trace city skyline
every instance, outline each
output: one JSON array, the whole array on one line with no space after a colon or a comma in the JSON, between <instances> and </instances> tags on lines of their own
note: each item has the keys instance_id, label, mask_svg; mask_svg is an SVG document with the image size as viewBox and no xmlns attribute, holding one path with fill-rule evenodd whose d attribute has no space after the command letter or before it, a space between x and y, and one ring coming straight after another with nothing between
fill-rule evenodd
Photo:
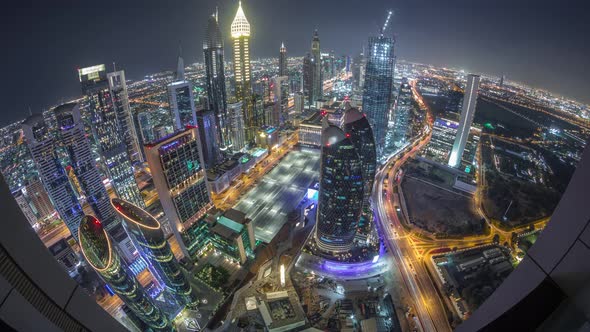
<instances>
[{"instance_id":1,"label":"city skyline","mask_svg":"<svg viewBox=\"0 0 590 332\"><path fill-rule=\"evenodd\" d=\"M537 19L561 13L563 5L550 13L546 2L527 7L500 0L492 5L459 0L452 5L433 2L391 4L381 0L363 6L350 0L329 2L252 0L188 1L162 5L151 0L114 6L102 5L56 6L21 32L32 50L16 48L23 63L41 46L45 52L35 66L6 66L6 107L23 100L40 103L51 93L62 98L56 107L27 109L22 119L0 127L0 195L8 220L0 238L0 282L2 293L0 325L22 330L155 331L247 330L414 331L550 330L564 324L576 329L590 324L589 289L590 227L584 196L573 192L590 189L590 106L520 82L513 73L559 85L559 90L574 92L585 87L585 60L576 58L589 47L579 43L585 36L562 26L576 17L552 19L553 31ZM66 97L70 76L77 78L77 98ZM22 22L35 17L41 4L20 17ZM165 67L134 78L134 74L167 62ZM51 277L53 266L61 266L62 278ZM62 67L82 61L72 73ZM75 283L74 292L57 290ZM51 27L32 31L51 21ZM107 54L119 60L99 59ZM414 54L411 62L400 58Z\"/></svg>"},{"instance_id":2,"label":"city skyline","mask_svg":"<svg viewBox=\"0 0 590 332\"><path fill-rule=\"evenodd\" d=\"M384 1L371 2L358 11L354 2L339 6L321 3L337 14L332 16L349 19L325 20L312 12L305 21L295 19L305 6L297 6L293 3L280 4L269 1L244 1L243 6L253 22L252 58L275 57L277 45L283 40L293 56L303 56L309 48L309 36L317 26L325 49L354 56L366 42L366 36L377 32L383 20L383 13L391 7L395 12L392 22L400 59L464 69L469 72L492 74L554 92L590 104L586 79L588 44L576 42L584 39L583 31L588 30L587 11L577 10L581 3L575 1L569 6L555 6L547 1L533 3L536 9L533 15L526 3L511 5L506 1L492 5L472 4L462 1L454 8L430 1L419 4L391 4ZM3 62L12 64L7 73L17 81L3 82L2 90L16 97L6 102L5 107L0 113L0 126L26 117L30 109L35 113L58 103L80 95L78 84L72 74L76 69L104 62L111 70L113 61L126 71L128 79L140 79L145 75L174 68L173 50L182 42L187 64L202 60L202 44L205 33L207 17L219 7L220 24L227 53L229 44L229 28L238 2L228 0L203 4L186 3L161 11L163 4L149 1L140 6L130 3L107 15L93 9L92 5L78 6L54 5L47 7L39 1L31 7L22 5L12 8L12 15L3 20L3 36L8 48L23 50L12 54L3 54ZM290 13L281 24L295 29L271 29L274 19L265 20L264 16L286 5ZM142 22L154 21L161 23L153 26L132 23L122 19L131 13ZM29 77L37 77L39 81L29 82L36 94L18 88ZM42 68L34 66L38 54L44 54L44 62L49 65ZM54 19L61 15L73 18L69 24ZM129 37L138 33L150 35L150 40ZM96 40L88 45L85 35L96 35ZM114 33L120 25L125 27L126 34ZM357 22L353 31L346 27L351 20ZM561 49L569 51L567 62L560 53ZM90 11L97 15L89 19L84 13ZM567 18L565 14L577 15L578 19ZM493 50L503 48L501 55ZM179 34L174 33L175 28L181 28ZM100 30L113 33L97 34ZM479 28L468 31L474 24ZM56 82L48 87L46 81ZM339 37L344 32L349 38ZM533 59L527 54L537 54ZM546 21L555 22L547 26Z\"/></svg>"}]
</instances>

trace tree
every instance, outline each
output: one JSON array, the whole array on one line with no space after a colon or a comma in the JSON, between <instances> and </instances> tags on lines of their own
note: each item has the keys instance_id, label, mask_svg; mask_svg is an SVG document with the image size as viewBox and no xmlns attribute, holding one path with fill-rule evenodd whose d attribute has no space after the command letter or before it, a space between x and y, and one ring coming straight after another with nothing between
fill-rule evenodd
<instances>
[{"instance_id":1,"label":"tree","mask_svg":"<svg viewBox=\"0 0 590 332\"><path fill-rule=\"evenodd\" d=\"M495 244L499 244L500 240L500 238L499 234L495 234L493 238L493 243Z\"/></svg>"}]
</instances>

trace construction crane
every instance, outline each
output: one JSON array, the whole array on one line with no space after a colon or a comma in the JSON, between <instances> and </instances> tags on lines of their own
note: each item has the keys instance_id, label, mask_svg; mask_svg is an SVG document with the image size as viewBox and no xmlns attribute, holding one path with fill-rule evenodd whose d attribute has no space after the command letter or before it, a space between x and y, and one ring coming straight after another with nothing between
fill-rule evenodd
<instances>
[{"instance_id":1,"label":"construction crane","mask_svg":"<svg viewBox=\"0 0 590 332\"><path fill-rule=\"evenodd\" d=\"M383 26L380 33L380 35L382 38L389 24L391 18L393 14L393 11L389 9L387 17Z\"/></svg>"}]
</instances>

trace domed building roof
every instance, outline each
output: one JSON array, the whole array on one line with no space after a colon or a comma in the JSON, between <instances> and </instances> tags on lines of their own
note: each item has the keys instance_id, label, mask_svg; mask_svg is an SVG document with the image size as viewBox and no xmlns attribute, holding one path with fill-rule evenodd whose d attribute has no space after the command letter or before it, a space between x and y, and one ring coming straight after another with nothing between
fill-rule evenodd
<instances>
[{"instance_id":1,"label":"domed building roof","mask_svg":"<svg viewBox=\"0 0 590 332\"><path fill-rule=\"evenodd\" d=\"M335 144L342 141L342 140L346 139L346 135L345 134L341 129L336 126L332 125L330 125L322 131L322 135L321 137L323 146L327 146Z\"/></svg>"}]
</instances>

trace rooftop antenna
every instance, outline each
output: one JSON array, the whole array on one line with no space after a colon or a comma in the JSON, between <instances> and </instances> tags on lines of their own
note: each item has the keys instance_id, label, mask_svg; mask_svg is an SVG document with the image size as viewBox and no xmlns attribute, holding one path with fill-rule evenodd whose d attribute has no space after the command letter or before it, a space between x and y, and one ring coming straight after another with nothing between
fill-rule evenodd
<instances>
[{"instance_id":1,"label":"rooftop antenna","mask_svg":"<svg viewBox=\"0 0 590 332\"><path fill-rule=\"evenodd\" d=\"M218 6L216 6L215 15L216 22L218 22Z\"/></svg>"},{"instance_id":2,"label":"rooftop antenna","mask_svg":"<svg viewBox=\"0 0 590 332\"><path fill-rule=\"evenodd\" d=\"M32 110L30 106L28 106L29 114L31 117L33 115Z\"/></svg>"},{"instance_id":3,"label":"rooftop antenna","mask_svg":"<svg viewBox=\"0 0 590 332\"><path fill-rule=\"evenodd\" d=\"M113 71L116 72L116 63L117 62L113 61Z\"/></svg>"},{"instance_id":4,"label":"rooftop antenna","mask_svg":"<svg viewBox=\"0 0 590 332\"><path fill-rule=\"evenodd\" d=\"M389 9L387 17L383 26L380 33L380 35L382 38L387 28L391 18L393 14L393 11Z\"/></svg>"}]
</instances>

